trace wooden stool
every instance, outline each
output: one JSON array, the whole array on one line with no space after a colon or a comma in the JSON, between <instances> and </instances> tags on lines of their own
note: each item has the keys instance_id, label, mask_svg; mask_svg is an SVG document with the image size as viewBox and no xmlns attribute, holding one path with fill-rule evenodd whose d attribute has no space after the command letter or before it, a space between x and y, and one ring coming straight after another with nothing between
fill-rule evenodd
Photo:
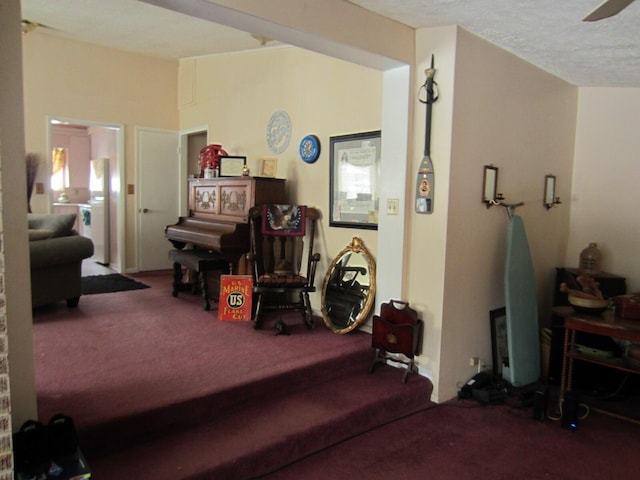
<instances>
[{"instance_id":1,"label":"wooden stool","mask_svg":"<svg viewBox=\"0 0 640 480\"><path fill-rule=\"evenodd\" d=\"M191 286L193 293L197 293L198 287L197 282L199 278L199 286L203 300L204 310L209 311L211 307L208 294L207 276L207 272L219 270L220 274L227 273L232 273L233 265L226 260L222 254L214 252L187 249L189 250L170 250L169 257L173 264L173 286L172 295L177 298L179 290L184 290L184 287L189 285L182 282L182 266L188 269L194 276Z\"/></svg>"}]
</instances>

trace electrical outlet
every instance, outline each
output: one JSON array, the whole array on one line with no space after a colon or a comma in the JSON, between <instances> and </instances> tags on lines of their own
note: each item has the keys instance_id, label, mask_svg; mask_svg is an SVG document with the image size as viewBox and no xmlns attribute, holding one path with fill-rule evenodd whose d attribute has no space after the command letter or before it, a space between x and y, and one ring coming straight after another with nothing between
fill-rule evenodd
<instances>
[{"instance_id":1,"label":"electrical outlet","mask_svg":"<svg viewBox=\"0 0 640 480\"><path fill-rule=\"evenodd\" d=\"M478 366L479 364L479 357L471 357L469 361L469 365L472 366Z\"/></svg>"}]
</instances>

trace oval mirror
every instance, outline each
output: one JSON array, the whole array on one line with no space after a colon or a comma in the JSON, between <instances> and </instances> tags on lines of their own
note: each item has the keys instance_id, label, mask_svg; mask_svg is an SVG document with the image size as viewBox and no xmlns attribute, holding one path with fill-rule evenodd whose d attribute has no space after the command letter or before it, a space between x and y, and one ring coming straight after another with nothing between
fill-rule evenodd
<instances>
[{"instance_id":1,"label":"oval mirror","mask_svg":"<svg viewBox=\"0 0 640 480\"><path fill-rule=\"evenodd\" d=\"M326 326L336 333L343 334L353 330L365 321L372 307L375 295L375 263L371 255L360 238L354 237L351 243L340 252L333 260L325 276L322 293L322 315Z\"/></svg>"}]
</instances>

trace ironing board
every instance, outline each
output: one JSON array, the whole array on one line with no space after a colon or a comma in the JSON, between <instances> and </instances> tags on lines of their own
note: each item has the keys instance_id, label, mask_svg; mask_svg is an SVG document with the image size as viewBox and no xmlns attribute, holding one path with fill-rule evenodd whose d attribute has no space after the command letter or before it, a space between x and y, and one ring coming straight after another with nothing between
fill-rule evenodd
<instances>
[{"instance_id":1,"label":"ironing board","mask_svg":"<svg viewBox=\"0 0 640 480\"><path fill-rule=\"evenodd\" d=\"M509 356L509 376L508 381L514 386L522 386L538 381L540 376L540 351L535 276L526 233L521 216L513 215L510 219L507 243L507 253L505 271L505 294L508 350Z\"/></svg>"}]
</instances>

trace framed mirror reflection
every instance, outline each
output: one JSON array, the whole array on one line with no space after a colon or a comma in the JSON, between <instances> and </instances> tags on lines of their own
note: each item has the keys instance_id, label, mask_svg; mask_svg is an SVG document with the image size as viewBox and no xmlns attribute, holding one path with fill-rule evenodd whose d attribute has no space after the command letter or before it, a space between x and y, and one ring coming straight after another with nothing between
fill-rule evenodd
<instances>
[{"instance_id":1,"label":"framed mirror reflection","mask_svg":"<svg viewBox=\"0 0 640 480\"><path fill-rule=\"evenodd\" d=\"M375 261L360 238L354 237L349 245L339 252L333 260L325 276L322 293L322 315L326 326L336 333L341 334L350 332L366 321L374 302L376 286L376 273Z\"/></svg>"}]
</instances>

